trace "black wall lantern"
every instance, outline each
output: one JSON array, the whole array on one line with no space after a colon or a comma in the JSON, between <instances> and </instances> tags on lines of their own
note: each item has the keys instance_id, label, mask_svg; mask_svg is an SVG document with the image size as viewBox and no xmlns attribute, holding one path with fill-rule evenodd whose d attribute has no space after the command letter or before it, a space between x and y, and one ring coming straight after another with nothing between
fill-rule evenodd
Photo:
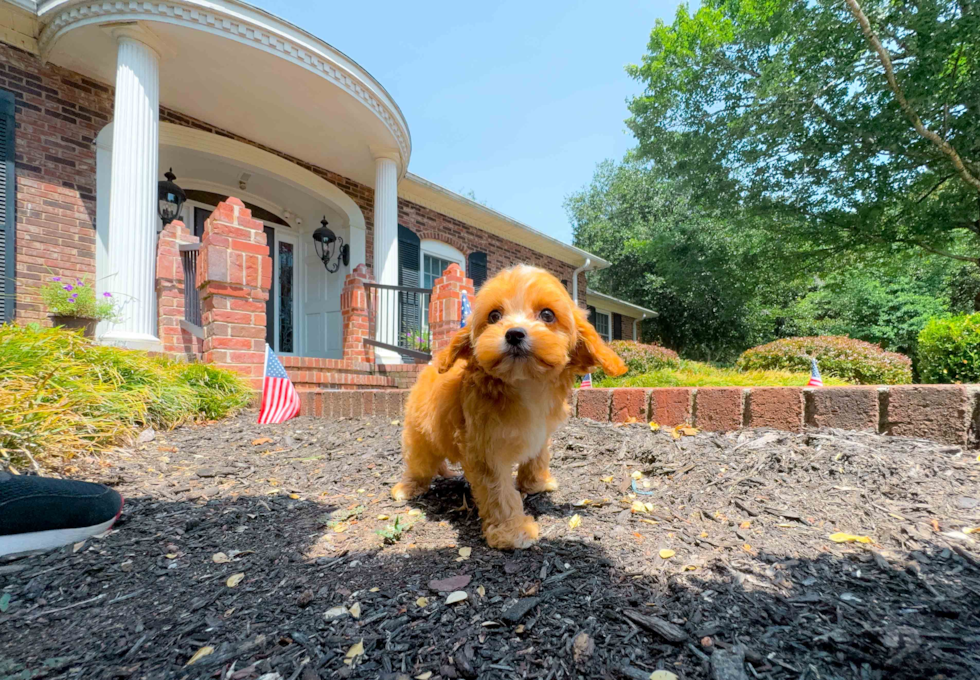
<instances>
[{"instance_id":1,"label":"black wall lantern","mask_svg":"<svg viewBox=\"0 0 980 680\"><path fill-rule=\"evenodd\" d=\"M173 173L171 168L165 175L166 180L158 182L158 212L164 226L170 223L180 215L181 208L186 199L185 192L173 181L177 178Z\"/></svg>"},{"instance_id":2,"label":"black wall lantern","mask_svg":"<svg viewBox=\"0 0 980 680\"><path fill-rule=\"evenodd\" d=\"M348 266L350 258L350 247L327 226L328 222L325 217L321 221L321 226L314 231L312 236L316 253L329 273L335 273L339 268L342 260L344 266ZM330 261L337 257L331 267Z\"/></svg>"}]
</instances>

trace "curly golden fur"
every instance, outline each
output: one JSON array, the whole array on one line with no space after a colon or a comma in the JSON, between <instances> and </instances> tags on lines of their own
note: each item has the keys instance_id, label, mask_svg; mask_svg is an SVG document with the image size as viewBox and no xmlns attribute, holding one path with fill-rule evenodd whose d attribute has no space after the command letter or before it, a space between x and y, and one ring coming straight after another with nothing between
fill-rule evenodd
<instances>
[{"instance_id":1,"label":"curly golden fur","mask_svg":"<svg viewBox=\"0 0 980 680\"><path fill-rule=\"evenodd\" d=\"M434 475L449 473L446 461L461 464L478 507L488 545L502 549L525 548L537 541L538 524L524 513L521 494L555 490L558 486L550 471L550 436L569 413L567 404L576 376L587 373L600 364L609 375L620 375L627 370L621 359L608 348L557 278L539 268L521 265L503 271L485 283L475 298L468 324L455 334L449 347L438 354L421 374L407 402L403 439L404 475L391 492L396 499L407 499L426 492ZM511 471L518 466L516 485Z\"/></svg>"}]
</instances>

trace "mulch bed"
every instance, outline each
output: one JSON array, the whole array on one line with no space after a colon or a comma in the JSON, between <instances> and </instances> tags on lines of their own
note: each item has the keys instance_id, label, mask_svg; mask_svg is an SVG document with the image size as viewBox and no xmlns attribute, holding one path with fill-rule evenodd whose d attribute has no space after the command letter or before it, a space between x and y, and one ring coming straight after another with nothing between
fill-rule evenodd
<instances>
[{"instance_id":1,"label":"mulch bed","mask_svg":"<svg viewBox=\"0 0 980 680\"><path fill-rule=\"evenodd\" d=\"M43 555L0 561L0 642L0 678L198 678L300 680L335 678L647 678L659 668L684 679L979 678L980 670L980 535L961 530L980 525L980 464L975 453L926 441L827 431L795 435L762 430L680 437L641 424L620 426L573 419L555 436L553 469L562 489L526 499L525 506L541 522L542 542L528 551L507 553L487 548L464 480L438 480L428 494L407 504L391 501L388 490L401 471L398 422L299 418L281 426L257 426L249 413L220 423L184 427L106 456L102 464L81 463L79 475L112 484L128 498L122 520L108 536ZM838 531L871 538L871 543L836 543L828 537ZM448 605L451 591L463 591L467 598Z\"/></svg>"}]
</instances>

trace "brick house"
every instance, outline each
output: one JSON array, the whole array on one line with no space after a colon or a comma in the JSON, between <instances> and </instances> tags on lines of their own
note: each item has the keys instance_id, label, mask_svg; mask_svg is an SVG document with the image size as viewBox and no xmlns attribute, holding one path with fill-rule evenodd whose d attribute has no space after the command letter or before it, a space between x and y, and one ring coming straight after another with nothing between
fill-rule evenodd
<instances>
[{"instance_id":1,"label":"brick house","mask_svg":"<svg viewBox=\"0 0 980 680\"><path fill-rule=\"evenodd\" d=\"M213 360L255 373L255 356L267 341L292 370L320 386L394 386L400 365L411 359L406 330L431 333L430 315L438 300L458 301L459 291L519 261L539 265L562 279L581 304L592 306L607 337L634 338L637 320L653 312L588 290L585 274L610 264L409 172L412 143L405 117L380 83L347 56L299 28L237 0L164 0L152 3L69 0L0 0L0 147L5 151L0 190L0 321L50 323L38 290L53 275L85 278L123 302L122 321L97 329L101 342ZM175 221L162 223L157 185L171 167L186 198ZM455 263L461 282L443 275Z\"/></svg>"}]
</instances>

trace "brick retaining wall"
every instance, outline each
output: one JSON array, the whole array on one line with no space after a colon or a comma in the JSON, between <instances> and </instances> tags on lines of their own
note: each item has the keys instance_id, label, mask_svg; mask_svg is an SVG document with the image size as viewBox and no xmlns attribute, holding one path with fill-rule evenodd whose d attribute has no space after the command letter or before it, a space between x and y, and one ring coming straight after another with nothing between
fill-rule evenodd
<instances>
[{"instance_id":1,"label":"brick retaining wall","mask_svg":"<svg viewBox=\"0 0 980 680\"><path fill-rule=\"evenodd\" d=\"M664 427L687 423L706 431L729 431L747 427L768 427L800 433L806 426L872 431L888 435L925 438L953 445L977 447L980 418L980 385L901 385L810 388L786 387L739 388L729 387L693 388L629 388L576 390L572 399L574 415L603 422L625 422L634 417L639 422L656 421ZM408 390L308 390L302 392L303 414L327 417L375 417L400 418Z\"/></svg>"}]
</instances>

